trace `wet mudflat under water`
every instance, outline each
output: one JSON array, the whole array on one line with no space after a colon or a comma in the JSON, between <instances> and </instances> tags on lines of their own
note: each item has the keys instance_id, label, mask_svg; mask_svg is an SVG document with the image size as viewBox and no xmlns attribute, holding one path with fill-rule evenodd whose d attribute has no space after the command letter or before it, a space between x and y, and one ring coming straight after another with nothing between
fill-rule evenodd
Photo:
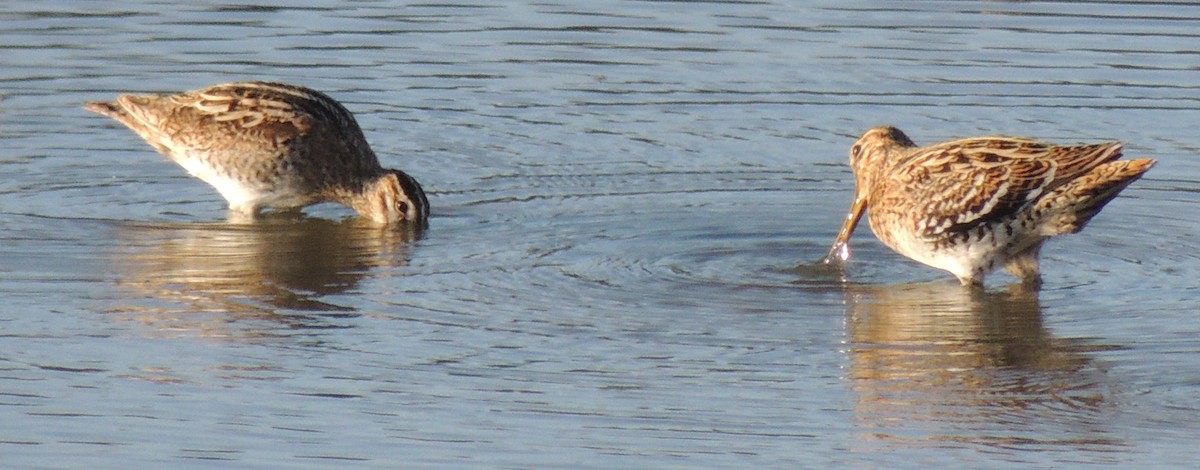
<instances>
[{"instance_id":1,"label":"wet mudflat under water","mask_svg":"<svg viewBox=\"0 0 1200 470\"><path fill-rule=\"evenodd\" d=\"M1191 466L1200 413L1200 268L1196 196L1200 188L1200 86L1195 79L1200 7L1140 3L946 2L601 2L476 3L296 2L280 7L209 4L33 2L0 9L0 332L0 463L5 467L330 467L346 465L462 468L959 467ZM1124 140L1129 155L1155 157L1160 164L1108 207L1083 233L1051 242L1043 252L1046 284L1039 293L1017 289L1006 274L993 275L985 293L963 291L950 276L903 260L862 230L852 241L856 254L844 275L803 266L824 256L849 203L853 180L845 163L847 148L864 129L883 123L895 124L920 143L998 132L1065 142ZM273 217L252 225L227 223L222 199L117 124L82 110L80 103L135 91L175 91L245 78L301 83L327 92L354 111L383 163L414 174L430 194L434 215L426 233L372 228L333 204L309 208L303 218Z\"/></svg>"}]
</instances>

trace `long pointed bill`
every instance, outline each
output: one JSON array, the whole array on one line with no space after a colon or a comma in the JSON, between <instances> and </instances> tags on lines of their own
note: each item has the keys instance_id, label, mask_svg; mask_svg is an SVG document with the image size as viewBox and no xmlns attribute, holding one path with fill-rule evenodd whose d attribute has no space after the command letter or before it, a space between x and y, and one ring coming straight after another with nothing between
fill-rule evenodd
<instances>
[{"instance_id":1,"label":"long pointed bill","mask_svg":"<svg viewBox=\"0 0 1200 470\"><path fill-rule=\"evenodd\" d=\"M854 231L866 208L867 204L867 199L856 195L844 222L828 254L822 261L824 264L840 263L846 261L850 258L849 240Z\"/></svg>"}]
</instances>

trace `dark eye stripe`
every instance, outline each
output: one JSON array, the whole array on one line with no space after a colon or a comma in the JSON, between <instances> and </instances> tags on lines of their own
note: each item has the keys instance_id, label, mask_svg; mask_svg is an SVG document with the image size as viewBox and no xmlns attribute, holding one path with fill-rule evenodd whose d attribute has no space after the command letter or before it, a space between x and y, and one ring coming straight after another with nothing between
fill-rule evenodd
<instances>
[{"instance_id":1,"label":"dark eye stripe","mask_svg":"<svg viewBox=\"0 0 1200 470\"><path fill-rule=\"evenodd\" d=\"M399 183L404 194L416 207L419 219L423 221L428 218L429 212L429 207L427 198L423 190L414 178L399 170L393 170L397 176Z\"/></svg>"}]
</instances>

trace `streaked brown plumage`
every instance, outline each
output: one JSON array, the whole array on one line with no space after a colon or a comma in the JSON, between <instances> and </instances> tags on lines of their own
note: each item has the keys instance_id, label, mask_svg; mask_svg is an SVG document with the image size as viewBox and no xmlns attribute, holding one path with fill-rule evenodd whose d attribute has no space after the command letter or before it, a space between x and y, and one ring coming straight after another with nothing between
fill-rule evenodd
<instances>
[{"instance_id":1,"label":"streaked brown plumage","mask_svg":"<svg viewBox=\"0 0 1200 470\"><path fill-rule=\"evenodd\" d=\"M873 232L883 243L899 253L927 265L950 271L965 285L981 285L986 274L1001 266L1028 284L1040 284L1038 257L1043 242L1050 237L1079 231L1118 193L1156 164L1152 159L1120 160L1123 146L1117 142L1072 146L1060 146L1031 139L1008 137L978 137L919 147L893 126L870 129L851 147L850 160L856 179L854 202L825 262L849 259L848 241L865 209Z\"/></svg>"},{"instance_id":2,"label":"streaked brown plumage","mask_svg":"<svg viewBox=\"0 0 1200 470\"><path fill-rule=\"evenodd\" d=\"M265 208L294 209L325 201L338 202L379 223L409 222L424 223L428 216L428 200L417 181L402 171L382 168L351 113L327 95L304 87L271 82L237 82L171 95L120 95L115 102L89 102L85 108L112 118L134 131L164 155L219 191L234 212L253 215Z\"/></svg>"}]
</instances>

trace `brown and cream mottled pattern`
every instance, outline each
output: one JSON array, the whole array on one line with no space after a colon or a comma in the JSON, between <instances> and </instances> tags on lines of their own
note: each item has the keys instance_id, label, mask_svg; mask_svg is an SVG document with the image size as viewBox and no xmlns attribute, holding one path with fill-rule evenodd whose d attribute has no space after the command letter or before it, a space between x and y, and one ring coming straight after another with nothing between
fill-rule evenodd
<instances>
[{"instance_id":1,"label":"brown and cream mottled pattern","mask_svg":"<svg viewBox=\"0 0 1200 470\"><path fill-rule=\"evenodd\" d=\"M1038 257L1043 242L1052 236L1078 232L1118 193L1156 164L1152 159L1121 160L1122 144L1114 142L1087 145L1063 146L1025 138L995 136L970 138L920 147L893 126L869 129L850 149L850 161L856 180L854 202L827 258L827 262L849 259L848 241L864 211L868 214L871 229L883 243L904 256L954 274L965 285L981 285L986 275L1000 266L1029 284L1040 284Z\"/></svg>"},{"instance_id":2,"label":"brown and cream mottled pattern","mask_svg":"<svg viewBox=\"0 0 1200 470\"><path fill-rule=\"evenodd\" d=\"M265 208L289 210L325 201L338 202L379 223L409 222L425 223L429 210L427 198L417 181L402 171L382 168L350 111L324 93L300 86L266 82L239 82L216 85L196 91L165 95L120 95L115 102L87 102L86 109L111 117L135 132L164 155L219 191L234 212L253 215Z\"/></svg>"}]
</instances>

